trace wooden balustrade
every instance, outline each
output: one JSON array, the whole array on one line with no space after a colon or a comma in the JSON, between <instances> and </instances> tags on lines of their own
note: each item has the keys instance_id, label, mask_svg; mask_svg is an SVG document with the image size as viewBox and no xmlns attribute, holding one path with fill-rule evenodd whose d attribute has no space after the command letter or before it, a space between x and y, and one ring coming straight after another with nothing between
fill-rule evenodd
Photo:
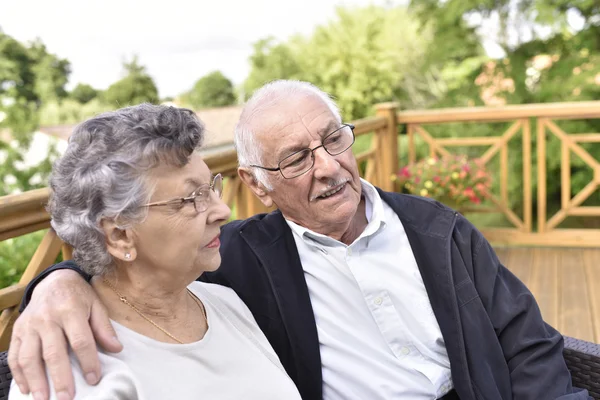
<instances>
[{"instance_id":1,"label":"wooden balustrade","mask_svg":"<svg viewBox=\"0 0 600 400\"><path fill-rule=\"evenodd\" d=\"M482 230L487 239L497 244L600 247L600 229L579 229L557 228L569 216L587 216L600 217L600 207L582 206L583 202L591 196L600 187L600 151L594 156L581 147L579 143L600 143L600 133L566 133L553 121L580 119L600 119L600 101L536 104L517 106L459 108L439 110L409 111L399 112L396 119L399 124L406 124L408 137L408 162L415 162L417 148L416 139L420 138L429 149L429 156L446 156L452 154L451 148L480 147L487 148L479 158L487 166L494 157L499 157L499 169L498 173L499 193L488 193L492 207L468 207L465 212L501 212L511 224L512 228L500 227L489 227ZM561 209L547 221L547 200L546 148L548 140L548 131L561 141ZM474 137L435 137L424 126L437 126L454 123L502 123L513 122L504 132L496 136ZM520 136L521 140L523 190L522 199L523 209L520 216L511 209L508 193L509 155L509 144ZM579 156L594 172L594 178L578 193L572 196L570 173L571 164L570 157L571 152ZM537 210L538 218L537 231L533 231L532 170L537 167ZM537 165L532 162L532 141L531 126L533 122L537 128Z\"/></svg>"},{"instance_id":2,"label":"wooden balustrade","mask_svg":"<svg viewBox=\"0 0 600 400\"><path fill-rule=\"evenodd\" d=\"M466 210L470 212L501 212L514 227L483 229L484 234L491 242L518 245L582 246L600 246L600 230L588 229L558 229L558 225L569 216L600 216L600 207L588 207L581 205L600 185L600 164L597 154L589 154L580 143L600 143L600 133L566 133L554 121L565 119L587 119L600 118L600 101L590 102L541 104L492 108L482 107L398 112L396 103L377 104L375 116L354 121L356 137L370 142L368 148L355 155L365 179L385 190L395 190L394 178L399 165L398 152L398 134L401 126L406 125L408 162L417 161L417 137L429 148L429 155L450 155L456 148L473 147L486 148L480 159L488 165L496 157L500 166L498 176L498 193L490 193L491 206ZM52 229L48 230L18 284L0 290L0 309L4 310L0 316L0 351L7 348L13 323L18 314L17 310L25 285L42 270L52 264L61 250L64 259L71 259L72 249L60 240ZM49 228L49 218L44 208L48 198L48 188L0 198L0 241ZM228 150L220 153L206 156L205 161L213 173L220 173L225 177L224 200L233 210L233 218L246 218L257 213L268 211L241 181L237 174L237 158L234 150ZM561 140L562 186L561 209L547 220L546 177L546 144L550 134ZM428 126L455 123L496 123L512 122L505 131L497 136L475 137L437 137ZM520 137L523 167L522 212L518 213L511 209L508 188L509 176L508 172L510 145ZM570 152L576 154L594 170L594 179L579 193L572 197L570 187ZM537 139L537 158L544 161L537 164L538 223L536 232L533 225L532 183L534 167L532 160L532 140ZM537 127L537 136L531 136L532 123Z\"/></svg>"}]
</instances>

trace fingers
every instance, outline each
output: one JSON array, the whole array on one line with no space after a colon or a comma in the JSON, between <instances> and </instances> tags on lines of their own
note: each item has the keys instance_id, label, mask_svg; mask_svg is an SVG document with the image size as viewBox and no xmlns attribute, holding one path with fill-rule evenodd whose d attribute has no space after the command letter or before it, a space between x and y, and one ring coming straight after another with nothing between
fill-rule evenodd
<instances>
[{"instance_id":1,"label":"fingers","mask_svg":"<svg viewBox=\"0 0 600 400\"><path fill-rule=\"evenodd\" d=\"M22 338L17 360L16 362L23 376L26 377L26 383L35 400L48 399L49 393L47 378L41 355L41 340L35 331L27 334Z\"/></svg>"},{"instance_id":2,"label":"fingers","mask_svg":"<svg viewBox=\"0 0 600 400\"><path fill-rule=\"evenodd\" d=\"M100 346L109 352L116 353L120 352L123 348L117 337L116 333L111 323L106 309L102 303L96 300L92 305L90 317L90 325L94 336Z\"/></svg>"},{"instance_id":3,"label":"fingers","mask_svg":"<svg viewBox=\"0 0 600 400\"><path fill-rule=\"evenodd\" d=\"M75 317L64 321L64 330L72 350L80 364L86 382L91 385L95 385L99 380L101 373L99 358L98 357L96 344L89 324L87 318Z\"/></svg>"},{"instance_id":4,"label":"fingers","mask_svg":"<svg viewBox=\"0 0 600 400\"><path fill-rule=\"evenodd\" d=\"M22 394L26 394L30 393L29 387L26 379L20 366L18 362L19 353L21 345L21 340L18 336L13 334L11 337L11 341L9 347L7 360L8 360L9 367L13 376L13 379L19 388ZM16 331L16 323L14 328Z\"/></svg>"},{"instance_id":5,"label":"fingers","mask_svg":"<svg viewBox=\"0 0 600 400\"><path fill-rule=\"evenodd\" d=\"M75 390L71 364L69 358L67 344L62 329L55 324L50 324L44 329L44 333L41 338L42 346L42 352L49 377L53 384L57 399L73 399ZM44 374L44 383L47 377Z\"/></svg>"},{"instance_id":6,"label":"fingers","mask_svg":"<svg viewBox=\"0 0 600 400\"><path fill-rule=\"evenodd\" d=\"M31 392L35 400L48 399L49 385L46 368L59 400L72 399L75 392L72 370L68 352L67 338L71 343L71 347L82 362L84 373L93 372L93 375L88 375L93 384L97 383L100 371L94 340L88 323L92 305L97 298L90 285L74 271L57 271L39 283L32 295L31 302L16 322L11 339L10 364L16 382L23 393Z\"/></svg>"}]
</instances>

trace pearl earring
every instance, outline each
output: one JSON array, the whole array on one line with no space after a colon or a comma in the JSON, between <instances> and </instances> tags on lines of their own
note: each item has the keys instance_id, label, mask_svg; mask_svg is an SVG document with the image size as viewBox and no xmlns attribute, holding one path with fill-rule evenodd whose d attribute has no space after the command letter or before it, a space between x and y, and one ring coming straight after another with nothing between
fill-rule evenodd
<instances>
[{"instance_id":1,"label":"pearl earring","mask_svg":"<svg viewBox=\"0 0 600 400\"><path fill-rule=\"evenodd\" d=\"M125 252L125 256L124 254L126 260L130 260L131 259L131 255L128 251L126 254Z\"/></svg>"}]
</instances>

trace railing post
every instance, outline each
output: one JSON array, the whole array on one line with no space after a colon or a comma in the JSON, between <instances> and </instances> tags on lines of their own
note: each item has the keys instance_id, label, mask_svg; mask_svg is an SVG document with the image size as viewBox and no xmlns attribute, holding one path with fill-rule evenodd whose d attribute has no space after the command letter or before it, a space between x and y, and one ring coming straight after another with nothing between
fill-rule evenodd
<instances>
[{"instance_id":1,"label":"railing post","mask_svg":"<svg viewBox=\"0 0 600 400\"><path fill-rule=\"evenodd\" d=\"M376 133L379 142L378 151L378 157L379 161L377 166L378 176L378 183L380 188L387 191L393 191L395 187L394 179L398 169L398 133L397 114L398 104L394 102L376 104L376 114L386 118L387 122L386 127Z\"/></svg>"}]
</instances>

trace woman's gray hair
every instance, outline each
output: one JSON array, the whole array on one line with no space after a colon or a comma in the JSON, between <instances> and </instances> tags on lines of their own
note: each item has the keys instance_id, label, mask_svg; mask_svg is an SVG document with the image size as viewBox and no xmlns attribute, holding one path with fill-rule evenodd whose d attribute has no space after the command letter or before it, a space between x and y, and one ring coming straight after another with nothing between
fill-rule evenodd
<instances>
[{"instance_id":1,"label":"woman's gray hair","mask_svg":"<svg viewBox=\"0 0 600 400\"><path fill-rule=\"evenodd\" d=\"M142 104L98 115L78 125L71 136L66 152L54 165L50 180L51 195L47 209L51 215L51 225L61 239L74 248L73 258L82 269L91 275L103 275L114 260L107 250L106 239L100 223L103 218L113 220L124 229L142 221L147 214L147 209L142 206L148 202L152 193L147 181L148 171L161 164L183 167L188 163L192 153L201 147L204 136L204 127L192 110L158 105Z\"/></svg>"},{"instance_id":2,"label":"woman's gray hair","mask_svg":"<svg viewBox=\"0 0 600 400\"><path fill-rule=\"evenodd\" d=\"M265 85L255 92L245 105L235 129L234 142L237 153L239 166L246 167L253 165L262 165L262 148L256 140L255 134L251 128L253 121L259 118L261 114L271 109L283 101L297 100L300 96L314 95L322 100L341 123L341 118L339 108L329 95L311 83L293 80L276 80ZM254 168L254 176L268 191L272 189L267 172L259 168Z\"/></svg>"}]
</instances>

